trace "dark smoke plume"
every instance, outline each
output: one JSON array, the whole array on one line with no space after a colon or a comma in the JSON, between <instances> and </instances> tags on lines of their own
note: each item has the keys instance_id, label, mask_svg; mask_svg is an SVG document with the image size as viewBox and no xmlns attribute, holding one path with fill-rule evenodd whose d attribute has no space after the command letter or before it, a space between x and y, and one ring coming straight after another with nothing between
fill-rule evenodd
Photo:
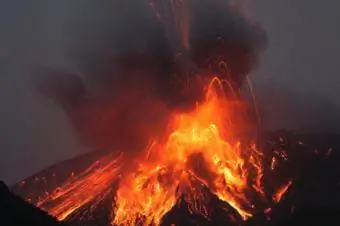
<instances>
[{"instance_id":1,"label":"dark smoke plume","mask_svg":"<svg viewBox=\"0 0 340 226\"><path fill-rule=\"evenodd\" d=\"M247 19L235 8L230 6L227 1L216 0L204 1L200 0L176 1L168 1L160 0L146 1L127 0L123 1L112 1L111 6L113 16L119 20L112 19L105 30L97 31L95 27L89 32L99 32L103 34L105 43L104 48L96 48L96 42L90 39L90 43L95 47L90 48L85 40L80 40L75 52L75 57L82 71L82 76L70 74L59 70L45 69L39 74L44 74L38 87L41 92L61 104L79 132L89 144L96 148L112 149L117 147L130 149L145 145L145 141L159 133L164 129L167 116L171 111L189 107L202 98L202 88L199 81L213 74L228 78L235 90L240 88L246 75L256 66L259 53L265 45L266 41L265 34L261 27Z\"/></svg>"}]
</instances>

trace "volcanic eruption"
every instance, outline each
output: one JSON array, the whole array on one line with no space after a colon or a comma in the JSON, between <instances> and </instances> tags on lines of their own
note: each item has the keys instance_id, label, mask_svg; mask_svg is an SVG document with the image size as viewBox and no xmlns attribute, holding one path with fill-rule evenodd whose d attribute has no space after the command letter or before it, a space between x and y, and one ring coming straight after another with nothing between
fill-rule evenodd
<instances>
[{"instance_id":1,"label":"volcanic eruption","mask_svg":"<svg viewBox=\"0 0 340 226\"><path fill-rule=\"evenodd\" d=\"M116 47L113 53L80 53L79 60L89 72L85 78L58 70L43 69L47 75L38 86L40 92L61 104L84 141L93 148L106 150L87 170L77 173L44 194L31 201L54 216L61 220L71 217L83 208L88 208L80 218L84 218L103 201L110 200L109 220L112 225L159 225L176 206L184 203L189 212L207 219L211 218L213 201L218 200L220 207L226 211L225 218L237 222L248 219L256 212L272 203L267 199L273 195L274 202L279 200L290 184L279 190L280 194L266 194L263 185L263 154L257 145L254 137L248 135L257 127L254 106L245 102L241 89L248 75L256 64L258 56L266 41L264 32L260 26L243 16L239 8L227 1L217 0L183 0L165 1L161 0L143 1L130 0L115 3L121 20L131 21L111 44ZM86 84L92 84L91 90Z\"/></svg>"}]
</instances>

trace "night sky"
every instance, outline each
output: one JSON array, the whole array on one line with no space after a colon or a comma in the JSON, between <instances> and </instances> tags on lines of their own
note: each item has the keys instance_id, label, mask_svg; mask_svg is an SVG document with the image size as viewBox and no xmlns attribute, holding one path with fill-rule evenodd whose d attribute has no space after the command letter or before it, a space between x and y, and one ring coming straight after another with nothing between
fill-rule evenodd
<instances>
[{"instance_id":1,"label":"night sky","mask_svg":"<svg viewBox=\"0 0 340 226\"><path fill-rule=\"evenodd\" d=\"M26 177L54 163L87 151L77 137L65 114L56 104L34 93L31 68L41 65L48 65L76 70L73 61L66 53L80 38L74 28L93 30L93 36L90 40L101 41L101 36L110 23L112 16L109 8L92 1L41 1L5 1L0 8L0 99L1 103L0 114L0 179L10 184ZM268 47L262 55L260 65L252 75L252 79L263 118L265 128L270 129L283 128L304 131L334 132L340 130L340 72L339 53L340 28L338 24L340 17L340 2L335 0L322 1L314 0L255 0L244 0L247 15L260 22L265 29L269 40ZM88 40L88 45L95 45Z\"/></svg>"}]
</instances>

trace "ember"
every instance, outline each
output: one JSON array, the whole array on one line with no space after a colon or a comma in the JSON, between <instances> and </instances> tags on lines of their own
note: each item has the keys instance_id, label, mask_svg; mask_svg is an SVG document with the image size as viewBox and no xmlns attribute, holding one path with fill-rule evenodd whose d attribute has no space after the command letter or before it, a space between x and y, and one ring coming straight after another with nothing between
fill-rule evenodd
<instances>
[{"instance_id":1,"label":"ember","mask_svg":"<svg viewBox=\"0 0 340 226\"><path fill-rule=\"evenodd\" d=\"M276 202L280 202L280 201L285 193L287 192L292 183L292 181L289 181L288 183L284 185L280 188L277 191L273 196L273 200Z\"/></svg>"}]
</instances>

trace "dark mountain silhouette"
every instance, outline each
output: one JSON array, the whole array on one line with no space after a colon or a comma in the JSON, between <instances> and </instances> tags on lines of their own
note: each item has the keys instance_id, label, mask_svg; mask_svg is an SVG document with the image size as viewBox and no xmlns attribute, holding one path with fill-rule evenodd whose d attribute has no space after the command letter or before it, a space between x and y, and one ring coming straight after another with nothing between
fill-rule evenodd
<instances>
[{"instance_id":1,"label":"dark mountain silhouette","mask_svg":"<svg viewBox=\"0 0 340 226\"><path fill-rule=\"evenodd\" d=\"M59 222L56 219L33 205L26 202L18 196L13 194L7 187L4 182L0 181L0 225L7 226L62 226L67 224Z\"/></svg>"}]
</instances>

